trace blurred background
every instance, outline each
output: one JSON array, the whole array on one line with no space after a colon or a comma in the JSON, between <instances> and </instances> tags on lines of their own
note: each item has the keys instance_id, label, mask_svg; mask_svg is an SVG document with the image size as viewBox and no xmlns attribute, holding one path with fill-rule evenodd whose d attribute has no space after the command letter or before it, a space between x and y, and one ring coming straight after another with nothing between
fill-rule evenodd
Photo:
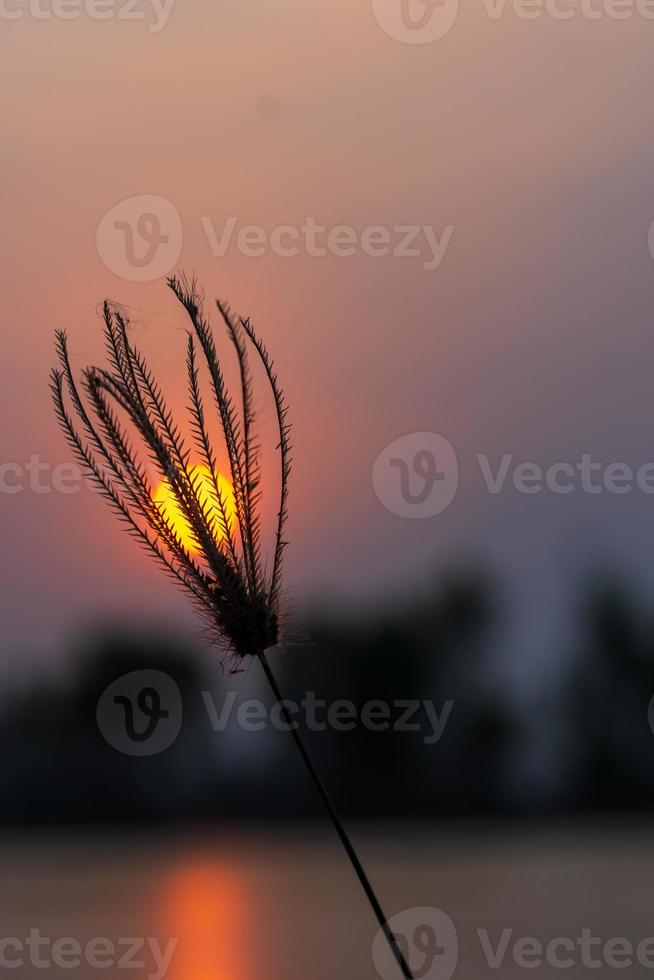
<instances>
[{"instance_id":1,"label":"blurred background","mask_svg":"<svg viewBox=\"0 0 654 980\"><path fill-rule=\"evenodd\" d=\"M422 0L181 2L10 0L0 7L3 86L2 297L0 516L2 538L0 699L1 957L14 955L3 938L52 937L178 940L169 961L159 965L146 943L142 966L49 966L51 975L166 976L172 980L232 980L399 976L374 954L375 923L286 731L273 723L273 703L256 663L235 674L206 641L187 602L124 534L98 495L85 486L56 425L48 390L55 328L67 328L75 371L104 358L98 307L107 296L122 304L176 415L184 417L185 322L165 285L166 274L182 268L252 321L272 353L290 405L294 450L286 576L290 624L271 660L289 699L351 706L356 722L316 724L302 708L299 723L390 917L397 914L423 979L524 973L516 940L568 937L576 951L565 968L548 956L530 969L540 976L618 970L602 944L595 967L578 950L581 930L636 945L654 933L648 906L653 855L649 822L654 806L654 561L649 543L654 466L651 311L654 299L654 152L646 110L654 23L646 3L426 3ZM458 932L458 955L430 959L419 943L427 907L446 913ZM125 734L129 711L106 711L110 691L133 699L135 740ZM168 745L138 740L167 710ZM505 958L493 968L479 934L486 929L494 950L509 929ZM263 442L273 446L272 405L257 401ZM373 702L388 707L389 725L362 723ZM644 976L653 966L644 955L621 967ZM252 700L262 708L263 726L242 721ZM26 955L14 975L42 974ZM264 498L273 500L275 473L264 471ZM583 458L592 460L592 482L580 475ZM160 699L138 703L144 685Z\"/></svg>"}]
</instances>

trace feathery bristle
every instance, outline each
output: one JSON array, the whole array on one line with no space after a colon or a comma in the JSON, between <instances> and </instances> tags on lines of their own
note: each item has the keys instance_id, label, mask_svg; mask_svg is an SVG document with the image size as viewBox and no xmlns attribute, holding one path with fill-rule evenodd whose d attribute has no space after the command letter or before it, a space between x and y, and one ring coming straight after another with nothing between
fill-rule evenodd
<instances>
[{"instance_id":1,"label":"feathery bristle","mask_svg":"<svg viewBox=\"0 0 654 980\"><path fill-rule=\"evenodd\" d=\"M105 301L102 313L109 368L91 367L82 373L83 398L72 371L65 332L56 332L56 347L60 365L51 375L51 388L58 420L74 453L133 537L188 591L210 625L214 639L219 639L238 659L259 653L278 642L283 549L290 467L289 427L286 421L286 406L269 355L247 320L233 319L226 303L216 302L235 351L240 373L240 416L225 383L212 330L202 311L202 299L194 280L172 277L167 282L190 319L186 361L192 440L211 479L203 481L191 463L191 452L142 353L130 342L127 319L118 308ZM271 575L266 576L261 554L260 527L260 449L254 432L253 387L247 348L252 347L260 359L273 396L279 432L280 491ZM235 521L230 518L228 503L218 481L216 444L202 394L198 349L203 357L227 458L234 499ZM148 461L167 483L193 538L193 549L183 542L170 517L154 499L146 468ZM134 446L135 435L142 455Z\"/></svg>"}]
</instances>

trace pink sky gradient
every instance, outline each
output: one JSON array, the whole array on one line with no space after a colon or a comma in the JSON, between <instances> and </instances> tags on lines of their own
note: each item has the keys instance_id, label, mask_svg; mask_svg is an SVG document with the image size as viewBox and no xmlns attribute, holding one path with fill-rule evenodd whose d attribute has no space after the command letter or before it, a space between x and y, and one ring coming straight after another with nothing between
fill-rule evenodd
<instances>
[{"instance_id":1,"label":"pink sky gradient","mask_svg":"<svg viewBox=\"0 0 654 980\"><path fill-rule=\"evenodd\" d=\"M490 558L537 601L554 601L562 573L604 557L654 579L648 530L653 501L645 497L492 497L482 489L474 459L478 452L546 463L591 452L604 461L653 459L654 267L646 239L654 214L654 149L646 107L651 89L654 21L521 20L511 12L492 22L479 4L464 3L452 33L434 44L406 45L390 39L376 24L368 1L203 3L178 0L163 31L151 34L143 21L2 20L4 180L1 188L4 352L0 369L3 426L2 461L26 462L33 452L55 464L70 458L50 407L47 383L55 327L67 327L78 367L101 351L97 305L107 295L136 309L143 343L177 404L183 392L184 323L161 281L142 284L123 280L104 265L96 248L96 228L112 205L138 194L162 195L175 205L182 219L183 247L178 267L195 272L210 298L219 294L252 319L274 355L291 407L295 446L287 582L301 599L322 593L356 602L409 589L434 566L469 555ZM187 615L185 602L126 537L98 498L26 492L0 496L4 562L0 588L6 653L55 649L81 619L102 613ZM441 266L426 271L420 258L344 256L212 256L200 219L209 217L219 229L230 215L244 224L301 226L307 215L328 226L453 225L454 231ZM453 442L461 468L460 493L446 513L426 521L403 520L384 509L371 488L371 465L387 442L412 431L437 431Z\"/></svg>"}]
</instances>

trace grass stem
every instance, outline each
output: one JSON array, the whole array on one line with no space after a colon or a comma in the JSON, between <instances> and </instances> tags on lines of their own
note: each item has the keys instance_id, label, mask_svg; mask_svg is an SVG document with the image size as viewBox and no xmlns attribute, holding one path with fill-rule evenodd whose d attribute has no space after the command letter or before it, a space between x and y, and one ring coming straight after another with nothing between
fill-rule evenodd
<instances>
[{"instance_id":1,"label":"grass stem","mask_svg":"<svg viewBox=\"0 0 654 980\"><path fill-rule=\"evenodd\" d=\"M283 695L265 654L261 651L259 658L265 674L280 708L283 717L326 808L369 902L390 946L404 977L410 980L414 979L396 938L389 927L386 917L346 830L337 812L326 787L299 733L297 726L292 720Z\"/></svg>"}]
</instances>

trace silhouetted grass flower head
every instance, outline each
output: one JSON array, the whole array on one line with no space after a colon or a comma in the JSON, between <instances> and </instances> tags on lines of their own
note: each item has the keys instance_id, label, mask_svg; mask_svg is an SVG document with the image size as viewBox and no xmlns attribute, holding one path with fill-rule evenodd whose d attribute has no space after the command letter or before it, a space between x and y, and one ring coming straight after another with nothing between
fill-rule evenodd
<instances>
[{"instance_id":1,"label":"silhouetted grass flower head","mask_svg":"<svg viewBox=\"0 0 654 980\"><path fill-rule=\"evenodd\" d=\"M65 331L55 334L60 366L52 371L51 386L58 419L75 454L130 533L188 591L210 625L213 638L220 640L237 659L257 654L278 642L288 483L291 464L287 409L270 356L247 319L236 318L222 301L216 304L239 365L240 391L236 402L227 389L212 332L195 281L182 277L167 280L190 320L185 369L192 437L191 442L184 438L143 356L130 340L127 320L117 307L105 301L103 315L108 366L86 368L78 385L72 373ZM262 558L261 537L260 445L254 430L253 382L248 355L252 353L260 360L274 401L279 439L279 488L273 556L269 573ZM181 535L168 509L154 499L147 466L151 463L166 485L191 535ZM218 474L218 448L228 460L233 500L228 498ZM192 463L193 452L201 461L200 467Z\"/></svg>"}]
</instances>

